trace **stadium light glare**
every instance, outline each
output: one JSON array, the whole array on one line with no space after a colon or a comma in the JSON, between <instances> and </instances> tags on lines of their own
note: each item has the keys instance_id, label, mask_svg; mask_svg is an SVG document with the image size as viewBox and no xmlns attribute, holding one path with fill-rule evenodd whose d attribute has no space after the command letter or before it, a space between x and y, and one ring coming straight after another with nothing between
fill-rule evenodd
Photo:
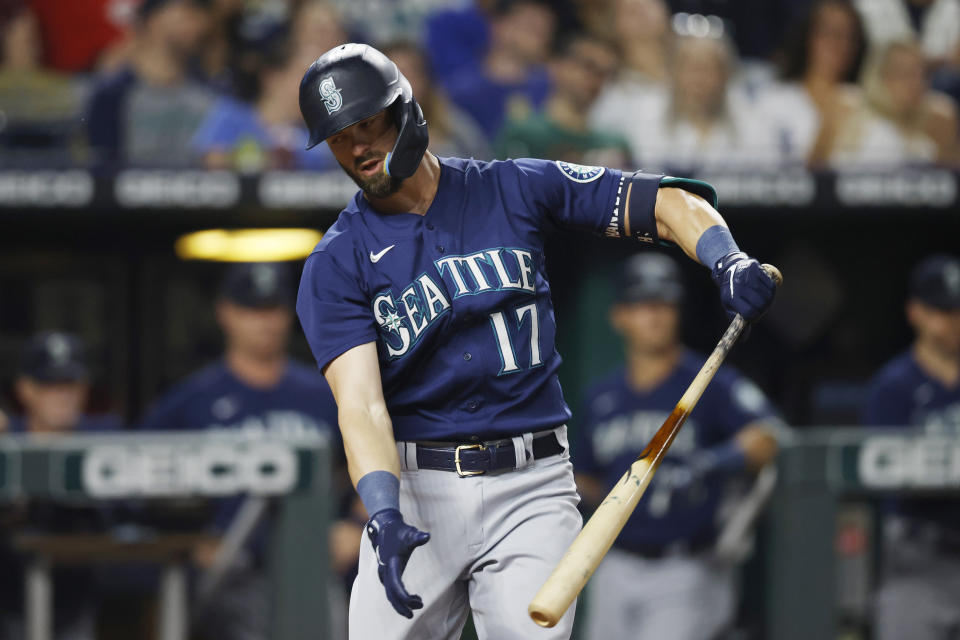
<instances>
[{"instance_id":1,"label":"stadium light glare","mask_svg":"<svg viewBox=\"0 0 960 640\"><path fill-rule=\"evenodd\" d=\"M200 260L230 262L255 262L299 260L307 256L322 237L322 233L316 229L298 228L261 228L259 229L210 229L188 233L179 237L175 244L175 251L179 258L186 260Z\"/></svg>"}]
</instances>

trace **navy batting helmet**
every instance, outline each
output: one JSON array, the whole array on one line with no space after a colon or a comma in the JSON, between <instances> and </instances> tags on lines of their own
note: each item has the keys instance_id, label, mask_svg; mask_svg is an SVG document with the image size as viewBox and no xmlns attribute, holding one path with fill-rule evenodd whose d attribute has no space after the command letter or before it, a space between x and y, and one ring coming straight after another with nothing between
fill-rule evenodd
<instances>
[{"instance_id":1,"label":"navy batting helmet","mask_svg":"<svg viewBox=\"0 0 960 640\"><path fill-rule=\"evenodd\" d=\"M393 62L377 49L363 44L350 43L338 46L325 53L309 67L302 79L299 92L299 105L310 134L307 150L338 132L390 107L398 130L397 142L384 161L384 169L390 176L403 179L414 174L427 147L428 141L427 125L420 107L413 96L411 86Z\"/></svg>"}]
</instances>

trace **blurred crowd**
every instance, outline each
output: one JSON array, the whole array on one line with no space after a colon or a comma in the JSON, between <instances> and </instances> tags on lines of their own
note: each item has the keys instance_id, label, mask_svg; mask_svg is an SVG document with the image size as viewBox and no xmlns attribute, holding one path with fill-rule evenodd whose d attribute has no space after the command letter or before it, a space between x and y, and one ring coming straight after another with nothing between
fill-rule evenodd
<instances>
[{"instance_id":1,"label":"blurred crowd","mask_svg":"<svg viewBox=\"0 0 960 640\"><path fill-rule=\"evenodd\" d=\"M732 2L713 0L427 0L417 1L347 0L1 0L0 5L0 159L4 168L88 167L108 171L122 167L205 168L255 172L272 169L335 170L335 161L324 146L308 154L296 97L300 76L312 60L342 41L365 41L384 50L409 78L431 128L433 152L481 158L531 156L675 173L791 166L838 170L958 164L956 98L960 96L960 0L783 0Z\"/></svg>"}]
</instances>

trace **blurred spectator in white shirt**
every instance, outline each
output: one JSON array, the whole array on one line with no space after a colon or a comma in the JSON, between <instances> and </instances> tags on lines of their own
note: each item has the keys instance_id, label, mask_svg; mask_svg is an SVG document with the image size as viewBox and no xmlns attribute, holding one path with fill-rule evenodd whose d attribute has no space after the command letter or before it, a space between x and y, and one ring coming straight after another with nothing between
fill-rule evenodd
<instances>
[{"instance_id":1,"label":"blurred spectator in white shirt","mask_svg":"<svg viewBox=\"0 0 960 640\"><path fill-rule=\"evenodd\" d=\"M668 90L659 93L659 104L649 120L637 121L627 130L641 167L649 171L700 171L724 168L739 169L765 167L776 161L777 153L770 127L737 92L731 90L731 80L735 72L736 56L732 45L726 38L683 36L676 39Z\"/></svg>"},{"instance_id":2,"label":"blurred spectator in white shirt","mask_svg":"<svg viewBox=\"0 0 960 640\"><path fill-rule=\"evenodd\" d=\"M670 46L673 35L669 27L669 12L664 0L616 0L613 9L613 23L615 43L621 59L621 67L615 78L609 82L590 113L591 126L596 129L626 132L632 126L636 126L650 116L651 112L659 107L662 96L658 91L664 87L667 78ZM636 156L639 149L634 146L633 151Z\"/></svg>"},{"instance_id":3,"label":"blurred spectator in white shirt","mask_svg":"<svg viewBox=\"0 0 960 640\"><path fill-rule=\"evenodd\" d=\"M839 167L891 168L906 165L931 164L953 165L957 157L957 109L949 97L930 90L922 49L913 40L890 42L873 53L865 69L863 84L867 104L859 123L860 146L834 156L834 163Z\"/></svg>"},{"instance_id":4,"label":"blurred spectator in white shirt","mask_svg":"<svg viewBox=\"0 0 960 640\"><path fill-rule=\"evenodd\" d=\"M430 128L430 150L439 156L470 157L486 160L492 159L493 155L491 148L479 126L471 116L453 104L433 81L424 53L415 43L406 41L397 41L384 46L381 50L396 63L401 72L409 81Z\"/></svg>"},{"instance_id":5,"label":"blurred spectator in white shirt","mask_svg":"<svg viewBox=\"0 0 960 640\"><path fill-rule=\"evenodd\" d=\"M858 87L852 83L857 77L864 51L864 37L859 15L848 0L818 0L786 44L781 61L781 76L785 84L768 90L759 100L763 113L772 120L783 161L788 164L805 164L813 169L829 166L832 154L857 146L855 120L862 106L862 97Z\"/></svg>"},{"instance_id":6,"label":"blurred spectator in white shirt","mask_svg":"<svg viewBox=\"0 0 960 640\"><path fill-rule=\"evenodd\" d=\"M872 47L880 47L894 41L915 40L919 42L924 56L928 62L957 64L960 57L960 0L854 0L862 16L867 37Z\"/></svg>"},{"instance_id":7,"label":"blurred spectator in white shirt","mask_svg":"<svg viewBox=\"0 0 960 640\"><path fill-rule=\"evenodd\" d=\"M666 81L670 43L672 34L669 28L669 10L664 0L617 0L614 9L614 34L621 51L624 74L636 81L645 81L649 83L660 84Z\"/></svg>"}]
</instances>

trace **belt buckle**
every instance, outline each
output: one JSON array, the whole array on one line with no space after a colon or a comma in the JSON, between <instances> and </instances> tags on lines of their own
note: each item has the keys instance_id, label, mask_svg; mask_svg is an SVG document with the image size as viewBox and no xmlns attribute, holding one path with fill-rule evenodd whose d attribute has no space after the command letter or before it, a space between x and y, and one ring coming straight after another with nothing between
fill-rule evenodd
<instances>
[{"instance_id":1,"label":"belt buckle","mask_svg":"<svg viewBox=\"0 0 960 640\"><path fill-rule=\"evenodd\" d=\"M460 454L461 450L466 450L477 449L482 450L486 448L483 444L470 444L466 445L458 445L455 449L455 468L456 472L459 477L467 477L485 474L485 470L465 471L461 470L461 463Z\"/></svg>"}]
</instances>

